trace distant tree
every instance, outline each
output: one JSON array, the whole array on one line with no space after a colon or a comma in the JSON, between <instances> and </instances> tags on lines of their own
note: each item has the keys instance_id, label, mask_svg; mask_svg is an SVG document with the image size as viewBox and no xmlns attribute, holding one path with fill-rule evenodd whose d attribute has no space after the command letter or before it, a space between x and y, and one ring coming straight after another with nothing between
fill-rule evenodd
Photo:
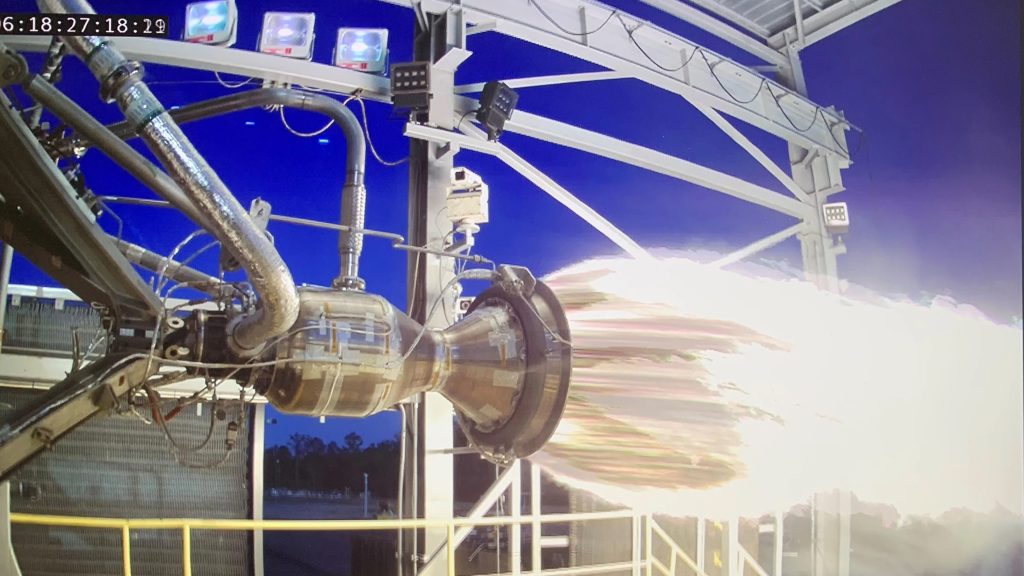
<instances>
[{"instance_id":1,"label":"distant tree","mask_svg":"<svg viewBox=\"0 0 1024 576\"><path fill-rule=\"evenodd\" d=\"M361 451L364 442L362 437L358 434L354 432L351 432L344 437L345 449L351 452L357 452Z\"/></svg>"}]
</instances>

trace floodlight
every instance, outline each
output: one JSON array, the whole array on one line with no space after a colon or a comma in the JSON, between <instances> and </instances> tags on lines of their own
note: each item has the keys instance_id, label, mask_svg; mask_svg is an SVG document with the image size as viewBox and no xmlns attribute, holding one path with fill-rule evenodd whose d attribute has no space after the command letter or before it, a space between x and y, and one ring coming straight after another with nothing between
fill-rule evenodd
<instances>
[{"instance_id":1,"label":"floodlight","mask_svg":"<svg viewBox=\"0 0 1024 576\"><path fill-rule=\"evenodd\" d=\"M281 55L293 58L309 60L312 56L315 17L315 13L295 13L269 12L264 15L263 25L259 45L259 52Z\"/></svg>"},{"instance_id":2,"label":"floodlight","mask_svg":"<svg viewBox=\"0 0 1024 576\"><path fill-rule=\"evenodd\" d=\"M184 39L190 42L229 46L234 44L237 34L237 10L234 0L215 0L187 4Z\"/></svg>"},{"instance_id":3,"label":"floodlight","mask_svg":"<svg viewBox=\"0 0 1024 576\"><path fill-rule=\"evenodd\" d=\"M410 108L418 110L426 109L429 105L430 97L430 78L431 62L417 62L396 64L391 67L391 80L390 84L394 105L399 108Z\"/></svg>"},{"instance_id":4,"label":"floodlight","mask_svg":"<svg viewBox=\"0 0 1024 576\"><path fill-rule=\"evenodd\" d=\"M497 140L502 133L504 124L512 115L518 100L518 94L507 85L497 81L492 81L485 84L480 100L480 105L476 114L477 119L487 130L489 140Z\"/></svg>"},{"instance_id":5,"label":"floodlight","mask_svg":"<svg viewBox=\"0 0 1024 576\"><path fill-rule=\"evenodd\" d=\"M836 234L841 234L846 233L849 229L849 216L846 202L836 202L834 203L828 203L823 205L824 222L827 230L831 233Z\"/></svg>"},{"instance_id":6,"label":"floodlight","mask_svg":"<svg viewBox=\"0 0 1024 576\"><path fill-rule=\"evenodd\" d=\"M348 28L338 28L334 59L334 66L378 74L385 72L388 54L387 45L388 29Z\"/></svg>"}]
</instances>

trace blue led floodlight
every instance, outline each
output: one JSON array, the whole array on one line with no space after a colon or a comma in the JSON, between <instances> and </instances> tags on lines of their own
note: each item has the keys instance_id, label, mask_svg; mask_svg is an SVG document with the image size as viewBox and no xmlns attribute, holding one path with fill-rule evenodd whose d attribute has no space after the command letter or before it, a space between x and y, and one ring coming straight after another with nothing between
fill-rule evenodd
<instances>
[{"instance_id":1,"label":"blue led floodlight","mask_svg":"<svg viewBox=\"0 0 1024 576\"><path fill-rule=\"evenodd\" d=\"M262 31L260 37L259 52L281 55L293 58L307 60L311 59L313 46L315 13L293 13L269 12L264 15Z\"/></svg>"},{"instance_id":2,"label":"blue led floodlight","mask_svg":"<svg viewBox=\"0 0 1024 576\"><path fill-rule=\"evenodd\" d=\"M338 28L334 57L334 66L377 74L383 73L386 69L388 54L387 44L388 34L388 29L352 28Z\"/></svg>"},{"instance_id":3,"label":"blue led floodlight","mask_svg":"<svg viewBox=\"0 0 1024 576\"><path fill-rule=\"evenodd\" d=\"M184 37L186 41L199 43L230 46L234 44L237 34L237 10L234 0L214 0L187 4Z\"/></svg>"}]
</instances>

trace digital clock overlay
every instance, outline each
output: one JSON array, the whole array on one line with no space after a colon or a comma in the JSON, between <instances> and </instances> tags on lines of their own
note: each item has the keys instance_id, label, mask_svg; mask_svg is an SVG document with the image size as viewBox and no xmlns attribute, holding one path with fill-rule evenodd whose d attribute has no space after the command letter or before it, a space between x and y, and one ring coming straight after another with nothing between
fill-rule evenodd
<instances>
[{"instance_id":1,"label":"digital clock overlay","mask_svg":"<svg viewBox=\"0 0 1024 576\"><path fill-rule=\"evenodd\" d=\"M168 16L120 14L113 15L101 14L14 13L0 13L0 33L14 35L105 36L121 37L130 36L167 38L169 30L169 20Z\"/></svg>"}]
</instances>

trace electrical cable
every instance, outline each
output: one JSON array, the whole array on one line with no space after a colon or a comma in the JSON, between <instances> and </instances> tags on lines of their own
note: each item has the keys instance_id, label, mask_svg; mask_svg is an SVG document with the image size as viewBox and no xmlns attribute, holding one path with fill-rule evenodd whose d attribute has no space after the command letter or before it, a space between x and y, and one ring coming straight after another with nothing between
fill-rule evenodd
<instances>
[{"instance_id":1,"label":"electrical cable","mask_svg":"<svg viewBox=\"0 0 1024 576\"><path fill-rule=\"evenodd\" d=\"M571 35L585 37L598 32L606 26L611 19L620 12L613 9L603 23L593 30L587 31L586 30L578 32L572 31L565 28L556 21L538 4L536 0L528 0L528 3L532 5L543 17L562 32Z\"/></svg>"},{"instance_id":2,"label":"electrical cable","mask_svg":"<svg viewBox=\"0 0 1024 576\"><path fill-rule=\"evenodd\" d=\"M331 119L321 128L312 132L300 132L292 128L288 123L285 116L284 106L278 108L281 120L285 128L294 135L302 137L316 137L328 130L335 123L334 119Z\"/></svg>"},{"instance_id":3,"label":"electrical cable","mask_svg":"<svg viewBox=\"0 0 1024 576\"><path fill-rule=\"evenodd\" d=\"M751 97L745 100L741 99L728 90L716 72L702 49L697 49L708 68L711 75L722 90L734 101L742 105L750 104L755 101L767 83L767 79L762 77L757 89ZM788 115L785 116L795 130L797 126L789 119ZM781 108L781 106L776 98L776 105ZM811 127L816 121L816 115L812 122ZM726 60L720 60L720 62L726 62Z\"/></svg>"},{"instance_id":4,"label":"electrical cable","mask_svg":"<svg viewBox=\"0 0 1024 576\"><path fill-rule=\"evenodd\" d=\"M689 63L700 49L699 47L695 47L688 58L677 68L669 68L662 65L653 59L634 37L635 30L639 28L640 24L633 28L629 28L620 14L617 17L627 34L632 44L654 65L663 71L673 73L683 70Z\"/></svg>"},{"instance_id":5,"label":"electrical cable","mask_svg":"<svg viewBox=\"0 0 1024 576\"><path fill-rule=\"evenodd\" d=\"M474 113L479 111L479 107L478 109L469 110L465 112L461 115L459 120L455 127L457 130L461 130L461 125L464 120L469 114Z\"/></svg>"},{"instance_id":6,"label":"electrical cable","mask_svg":"<svg viewBox=\"0 0 1024 576\"><path fill-rule=\"evenodd\" d=\"M213 72L215 76L218 83L223 86L230 89L234 89L239 88L246 85L250 83L254 80L254 77L249 77L244 80L234 83L228 83L222 79L219 72L215 70Z\"/></svg>"},{"instance_id":7,"label":"electrical cable","mask_svg":"<svg viewBox=\"0 0 1024 576\"><path fill-rule=\"evenodd\" d=\"M176 246L167 257L159 271L156 286L158 296L161 289L164 276L170 263L181 249L196 237L207 233L202 229L198 229L190 234ZM155 320L155 324L150 344L149 356L144 374L150 374L152 366L152 360L155 356L157 341L162 331L162 325L166 316L166 296L165 298L164 307L157 316Z\"/></svg>"},{"instance_id":8,"label":"electrical cable","mask_svg":"<svg viewBox=\"0 0 1024 576\"><path fill-rule=\"evenodd\" d=\"M409 155L397 161L387 161L382 159L375 148L370 133L368 117L364 101L360 96L352 96L360 106L363 120L363 127L369 149L376 160L383 165L390 167L398 166L409 161Z\"/></svg>"},{"instance_id":9,"label":"electrical cable","mask_svg":"<svg viewBox=\"0 0 1024 576\"><path fill-rule=\"evenodd\" d=\"M724 84L719 76L715 71L704 50L698 46L694 46L690 55L678 68L669 68L654 60L646 50L639 44L634 36L634 32L640 25L630 28L619 13L617 17L631 42L651 64L665 72L674 73L684 69L699 51L708 68L709 72L719 86L728 97L737 103L743 105L749 104L755 101L761 92L767 86L777 106L792 129L801 134L809 132L817 122L819 116L824 123L827 131L838 149L849 158L854 157L850 150L838 140L832 130L840 122L830 123L822 107L816 105L811 124L804 128L799 128L781 104L780 97L776 96L771 87L772 82L762 77L759 85L753 96L745 100L734 95ZM861 147L859 143L857 150ZM529 0L533 4L534 0Z\"/></svg>"},{"instance_id":10,"label":"electrical cable","mask_svg":"<svg viewBox=\"0 0 1024 576\"><path fill-rule=\"evenodd\" d=\"M476 272L481 272L485 269L472 269L461 274L454 276L445 286L439 294L434 300L423 323L419 332L406 351L397 362L386 362L386 368L392 368L403 363L410 357L418 344L427 331L427 327L437 309L438 304L443 300L445 293L453 287L459 281L465 279L483 279L476 274Z\"/></svg>"},{"instance_id":11,"label":"electrical cable","mask_svg":"<svg viewBox=\"0 0 1024 576\"><path fill-rule=\"evenodd\" d=\"M189 265L193 261L204 253L212 248L220 245L219 241L215 240L203 246L197 250L187 258L175 265L174 270L178 270ZM163 279L163 284L158 286L157 295L170 279L168 276ZM164 266L168 268L171 258L167 257ZM179 283L178 286L185 285L192 285L195 283L189 282Z\"/></svg>"}]
</instances>

